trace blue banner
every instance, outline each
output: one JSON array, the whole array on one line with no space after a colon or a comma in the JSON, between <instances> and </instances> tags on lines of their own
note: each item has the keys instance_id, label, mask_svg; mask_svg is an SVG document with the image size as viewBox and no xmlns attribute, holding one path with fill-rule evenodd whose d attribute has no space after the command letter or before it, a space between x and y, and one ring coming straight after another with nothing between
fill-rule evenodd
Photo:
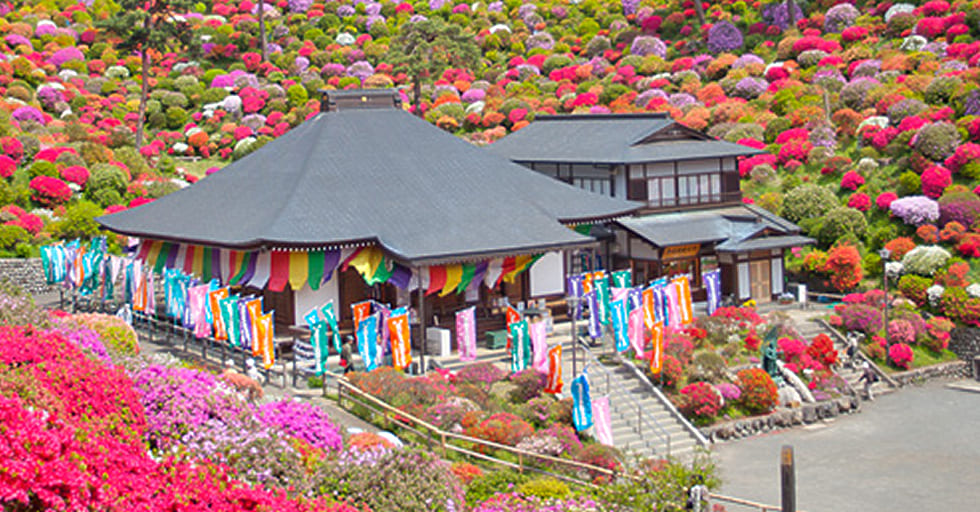
<instances>
[{"instance_id":1,"label":"blue banner","mask_svg":"<svg viewBox=\"0 0 980 512\"><path fill-rule=\"evenodd\" d=\"M707 311L708 315L712 315L718 308L721 302L721 273L720 269L716 269L702 275L702 281L707 293Z\"/></svg>"},{"instance_id":2,"label":"blue banner","mask_svg":"<svg viewBox=\"0 0 980 512\"><path fill-rule=\"evenodd\" d=\"M594 290L586 295L589 306L590 315L588 324L590 337L594 339L601 337L602 333L600 313L599 309L597 295Z\"/></svg>"},{"instance_id":3,"label":"blue banner","mask_svg":"<svg viewBox=\"0 0 980 512\"><path fill-rule=\"evenodd\" d=\"M623 352L629 348L629 340L627 330L628 326L627 309L627 305L625 300L621 300L611 303L611 315L616 344L616 351Z\"/></svg>"},{"instance_id":4,"label":"blue banner","mask_svg":"<svg viewBox=\"0 0 980 512\"><path fill-rule=\"evenodd\" d=\"M593 426L592 407L587 372L583 371L580 375L574 378L571 384L571 392L573 400L573 421L577 431L583 431Z\"/></svg>"},{"instance_id":5,"label":"blue banner","mask_svg":"<svg viewBox=\"0 0 980 512\"><path fill-rule=\"evenodd\" d=\"M357 333L358 350L364 361L367 371L372 371L377 367L378 353L378 314L373 314L360 321L358 326Z\"/></svg>"}]
</instances>

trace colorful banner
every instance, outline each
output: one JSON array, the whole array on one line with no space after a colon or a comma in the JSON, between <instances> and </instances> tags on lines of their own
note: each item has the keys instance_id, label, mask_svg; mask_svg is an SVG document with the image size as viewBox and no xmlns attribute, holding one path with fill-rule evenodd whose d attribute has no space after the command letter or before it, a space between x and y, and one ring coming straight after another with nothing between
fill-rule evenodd
<instances>
[{"instance_id":1,"label":"colorful banner","mask_svg":"<svg viewBox=\"0 0 980 512\"><path fill-rule=\"evenodd\" d=\"M211 335L211 327L206 318L205 310L207 307L209 288L207 284L193 287L188 290L188 306L193 325L193 331L196 338L204 338Z\"/></svg>"},{"instance_id":2,"label":"colorful banner","mask_svg":"<svg viewBox=\"0 0 980 512\"><path fill-rule=\"evenodd\" d=\"M255 322L262 360L263 367L267 370L271 369L275 363L274 332L273 311L266 314L259 314Z\"/></svg>"},{"instance_id":3,"label":"colorful banner","mask_svg":"<svg viewBox=\"0 0 980 512\"><path fill-rule=\"evenodd\" d=\"M410 337L409 318L407 314L392 315L386 322L390 334L392 361L395 368L402 370L410 365L412 361Z\"/></svg>"},{"instance_id":4,"label":"colorful banner","mask_svg":"<svg viewBox=\"0 0 980 512\"><path fill-rule=\"evenodd\" d=\"M656 322L651 330L652 334L652 351L650 365L650 372L655 375L660 373L663 367L664 349L664 332L665 328L663 324L664 323Z\"/></svg>"},{"instance_id":5,"label":"colorful banner","mask_svg":"<svg viewBox=\"0 0 980 512\"><path fill-rule=\"evenodd\" d=\"M357 337L358 350L362 357L367 371L373 371L377 366L379 354L378 353L378 315L369 315L360 321L356 332Z\"/></svg>"},{"instance_id":6,"label":"colorful banner","mask_svg":"<svg viewBox=\"0 0 980 512\"><path fill-rule=\"evenodd\" d=\"M360 322L369 316L371 312L372 301L368 300L358 303L351 305L355 333L359 330L359 326Z\"/></svg>"},{"instance_id":7,"label":"colorful banner","mask_svg":"<svg viewBox=\"0 0 980 512\"><path fill-rule=\"evenodd\" d=\"M593 426L593 415L587 372L583 371L580 375L574 378L571 384L571 392L573 400L573 422L577 431L583 431Z\"/></svg>"},{"instance_id":8,"label":"colorful banner","mask_svg":"<svg viewBox=\"0 0 980 512\"><path fill-rule=\"evenodd\" d=\"M315 372L319 376L327 370L327 361L329 354L329 341L328 324L320 319L317 309L313 308L303 317L311 332L310 342L314 353Z\"/></svg>"},{"instance_id":9,"label":"colorful banner","mask_svg":"<svg viewBox=\"0 0 980 512\"><path fill-rule=\"evenodd\" d=\"M665 315L664 324L671 327L679 327L681 323L681 316L679 300L679 295L677 287L669 283L663 287Z\"/></svg>"},{"instance_id":10,"label":"colorful banner","mask_svg":"<svg viewBox=\"0 0 980 512\"><path fill-rule=\"evenodd\" d=\"M332 332L333 345L336 352L339 354L341 350L341 339L337 317L334 308L333 301L329 301L320 309L323 315Z\"/></svg>"},{"instance_id":11,"label":"colorful banner","mask_svg":"<svg viewBox=\"0 0 980 512\"><path fill-rule=\"evenodd\" d=\"M567 280L567 288L569 297L580 299L575 301L569 314L578 319L582 319L582 299L584 299L585 292L583 286L584 275L570 275Z\"/></svg>"},{"instance_id":12,"label":"colorful banner","mask_svg":"<svg viewBox=\"0 0 980 512\"><path fill-rule=\"evenodd\" d=\"M602 397L598 397L592 401L596 438L599 442L608 446L614 446L612 433L611 418L609 399L606 395Z\"/></svg>"},{"instance_id":13,"label":"colorful banner","mask_svg":"<svg viewBox=\"0 0 980 512\"><path fill-rule=\"evenodd\" d=\"M641 359L644 355L645 342L644 319L643 309L633 309L628 316L628 335L630 343L637 357Z\"/></svg>"},{"instance_id":14,"label":"colorful banner","mask_svg":"<svg viewBox=\"0 0 980 512\"><path fill-rule=\"evenodd\" d=\"M209 305L213 321L214 333L214 339L218 341L224 341L228 339L227 330L221 314L220 305L221 300L228 298L229 294L228 288L221 288L211 291L208 295Z\"/></svg>"},{"instance_id":15,"label":"colorful banner","mask_svg":"<svg viewBox=\"0 0 980 512\"><path fill-rule=\"evenodd\" d=\"M547 374L548 370L547 325L545 321L537 321L529 325L530 336L533 356L533 366L539 373Z\"/></svg>"},{"instance_id":16,"label":"colorful banner","mask_svg":"<svg viewBox=\"0 0 980 512\"><path fill-rule=\"evenodd\" d=\"M221 321L226 331L228 341L230 346L235 347L241 346L240 327L239 319L237 310L239 295L232 295L219 301L219 305Z\"/></svg>"},{"instance_id":17,"label":"colorful banner","mask_svg":"<svg viewBox=\"0 0 980 512\"><path fill-rule=\"evenodd\" d=\"M642 291L642 303L644 319L644 325L650 330L657 320L655 302L655 292L652 286L647 288Z\"/></svg>"},{"instance_id":18,"label":"colorful banner","mask_svg":"<svg viewBox=\"0 0 980 512\"><path fill-rule=\"evenodd\" d=\"M531 351L529 331L529 327L526 320L511 324L509 330L513 342L512 351L512 359L511 370L513 374L527 369L531 362Z\"/></svg>"},{"instance_id":19,"label":"colorful banner","mask_svg":"<svg viewBox=\"0 0 980 512\"><path fill-rule=\"evenodd\" d=\"M251 328L251 347L253 356L259 356L262 352L262 339L259 330L259 325L262 314L263 304L261 296L246 302L246 308L248 312Z\"/></svg>"},{"instance_id":20,"label":"colorful banner","mask_svg":"<svg viewBox=\"0 0 980 512\"><path fill-rule=\"evenodd\" d=\"M602 336L601 313L599 307L599 301L597 297L597 293L594 291L586 294L590 312L588 325L590 337L594 339L600 338Z\"/></svg>"},{"instance_id":21,"label":"colorful banner","mask_svg":"<svg viewBox=\"0 0 980 512\"><path fill-rule=\"evenodd\" d=\"M625 300L619 300L611 303L611 315L616 347L617 352L623 352L627 350L630 344L627 331L628 326L627 309Z\"/></svg>"},{"instance_id":22,"label":"colorful banner","mask_svg":"<svg viewBox=\"0 0 980 512\"><path fill-rule=\"evenodd\" d=\"M456 312L456 336L460 359L462 361L472 361L476 359L477 343L477 333L475 311L475 305Z\"/></svg>"},{"instance_id":23,"label":"colorful banner","mask_svg":"<svg viewBox=\"0 0 980 512\"><path fill-rule=\"evenodd\" d=\"M600 280L594 277L593 284L595 289L600 318L602 325L609 325L611 320L610 315L611 292L609 288L608 282L603 276Z\"/></svg>"},{"instance_id":24,"label":"colorful banner","mask_svg":"<svg viewBox=\"0 0 980 512\"><path fill-rule=\"evenodd\" d=\"M632 269L627 269L625 270L615 271L611 273L612 282L612 286L622 288L628 288L632 287Z\"/></svg>"},{"instance_id":25,"label":"colorful banner","mask_svg":"<svg viewBox=\"0 0 980 512\"><path fill-rule=\"evenodd\" d=\"M554 394L562 392L563 385L561 361L562 349L561 345L557 345L548 351L548 376L546 386L543 392Z\"/></svg>"},{"instance_id":26,"label":"colorful banner","mask_svg":"<svg viewBox=\"0 0 980 512\"><path fill-rule=\"evenodd\" d=\"M65 247L60 245L50 245L48 246L42 246L40 250L42 262L42 266L47 284L52 284L63 283L65 279L67 261L67 257Z\"/></svg>"},{"instance_id":27,"label":"colorful banner","mask_svg":"<svg viewBox=\"0 0 980 512\"><path fill-rule=\"evenodd\" d=\"M683 275L673 279L672 282L677 292L679 317L682 325L690 324L694 320L693 307L689 276Z\"/></svg>"},{"instance_id":28,"label":"colorful banner","mask_svg":"<svg viewBox=\"0 0 980 512\"><path fill-rule=\"evenodd\" d=\"M710 317L720 307L721 299L721 269L715 269L702 275L702 283L707 292L707 313Z\"/></svg>"}]
</instances>

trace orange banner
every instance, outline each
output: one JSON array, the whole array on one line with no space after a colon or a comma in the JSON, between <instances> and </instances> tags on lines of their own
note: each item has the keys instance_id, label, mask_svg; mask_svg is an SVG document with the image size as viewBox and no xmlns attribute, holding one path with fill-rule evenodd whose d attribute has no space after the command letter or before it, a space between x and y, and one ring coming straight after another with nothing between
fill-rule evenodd
<instances>
[{"instance_id":1,"label":"orange banner","mask_svg":"<svg viewBox=\"0 0 980 512\"><path fill-rule=\"evenodd\" d=\"M664 347L664 326L662 322L656 322L652 328L652 351L650 365L650 372L656 375L660 373L663 367Z\"/></svg>"},{"instance_id":2,"label":"orange banner","mask_svg":"<svg viewBox=\"0 0 980 512\"><path fill-rule=\"evenodd\" d=\"M409 366L412 361L409 328L409 322L408 315L399 315L387 319L387 325L390 333L390 337L392 352L393 364L397 369L401 370Z\"/></svg>"}]
</instances>

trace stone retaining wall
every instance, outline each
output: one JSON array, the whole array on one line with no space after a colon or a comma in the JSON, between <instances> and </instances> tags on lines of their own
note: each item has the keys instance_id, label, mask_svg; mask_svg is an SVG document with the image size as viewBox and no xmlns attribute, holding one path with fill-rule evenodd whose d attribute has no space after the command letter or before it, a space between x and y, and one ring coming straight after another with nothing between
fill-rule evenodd
<instances>
[{"instance_id":1,"label":"stone retaining wall","mask_svg":"<svg viewBox=\"0 0 980 512\"><path fill-rule=\"evenodd\" d=\"M902 387L918 383L927 380L941 378L948 378L952 379L967 378L972 375L972 364L969 364L965 361L953 361L922 368L916 369L891 375Z\"/></svg>"},{"instance_id":2,"label":"stone retaining wall","mask_svg":"<svg viewBox=\"0 0 980 512\"><path fill-rule=\"evenodd\" d=\"M18 259L11 258L9 259L0 259L0 279L4 279L9 281L19 287L27 293L36 294L48 292L56 290L55 286L46 284L42 264L40 258Z\"/></svg>"},{"instance_id":3,"label":"stone retaining wall","mask_svg":"<svg viewBox=\"0 0 980 512\"><path fill-rule=\"evenodd\" d=\"M972 361L974 357L980 355L980 328L970 327L957 327L951 333L951 337L948 348L962 359L968 362L967 368L968 376L972 375Z\"/></svg>"},{"instance_id":4,"label":"stone retaining wall","mask_svg":"<svg viewBox=\"0 0 980 512\"><path fill-rule=\"evenodd\" d=\"M782 429L804 424L810 424L822 420L859 411L860 407L860 398L851 396L815 403L809 403L795 408L779 408L768 415L735 420L706 427L700 429L710 441L714 442L744 438L775 430Z\"/></svg>"}]
</instances>

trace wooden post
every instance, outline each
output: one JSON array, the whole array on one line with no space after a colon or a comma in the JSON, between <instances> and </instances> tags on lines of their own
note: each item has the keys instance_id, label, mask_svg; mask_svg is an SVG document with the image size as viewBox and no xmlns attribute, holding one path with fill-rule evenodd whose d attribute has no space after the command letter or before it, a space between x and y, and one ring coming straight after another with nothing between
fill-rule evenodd
<instances>
[{"instance_id":1,"label":"wooden post","mask_svg":"<svg viewBox=\"0 0 980 512\"><path fill-rule=\"evenodd\" d=\"M422 374L426 373L425 361L427 340L426 339L425 325L426 321L424 302L425 291L422 285L421 272L416 268L416 274L418 277L418 312L420 340L421 345L420 366L421 366L420 370Z\"/></svg>"},{"instance_id":2,"label":"wooden post","mask_svg":"<svg viewBox=\"0 0 980 512\"><path fill-rule=\"evenodd\" d=\"M783 445L781 451L781 512L796 512L795 477L795 464L793 447L790 445Z\"/></svg>"}]
</instances>

